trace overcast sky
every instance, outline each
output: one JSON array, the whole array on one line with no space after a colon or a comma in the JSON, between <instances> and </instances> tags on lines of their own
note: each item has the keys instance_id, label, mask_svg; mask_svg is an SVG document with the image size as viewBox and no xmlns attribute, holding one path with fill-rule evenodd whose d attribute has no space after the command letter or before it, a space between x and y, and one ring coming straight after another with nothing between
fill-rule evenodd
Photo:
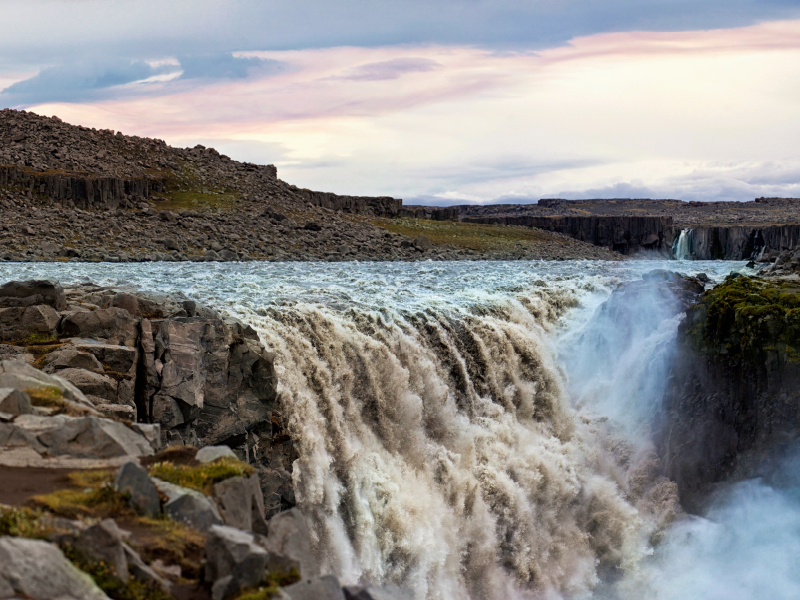
<instances>
[{"instance_id":1,"label":"overcast sky","mask_svg":"<svg viewBox=\"0 0 800 600\"><path fill-rule=\"evenodd\" d=\"M397 196L409 202L528 201L544 197L676 197L688 200L749 199L763 195L800 196L800 7L798 0L542 0L538 1L296 0L291 1L3 0L0 42L0 105L58 116L73 123L162 138L174 145L207 144L239 160L277 164L281 178L301 186L341 193Z\"/></svg>"}]
</instances>

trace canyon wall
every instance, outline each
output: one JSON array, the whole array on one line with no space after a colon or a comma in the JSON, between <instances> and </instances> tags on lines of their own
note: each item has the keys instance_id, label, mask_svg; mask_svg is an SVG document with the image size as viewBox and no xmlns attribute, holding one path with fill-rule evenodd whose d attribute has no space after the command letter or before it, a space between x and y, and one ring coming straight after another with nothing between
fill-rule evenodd
<instances>
[{"instance_id":1,"label":"canyon wall","mask_svg":"<svg viewBox=\"0 0 800 600\"><path fill-rule=\"evenodd\" d=\"M534 227L568 235L576 239L587 242L629 255L644 250L649 250L670 253L675 233L672 217L630 216L570 216L548 217L521 215L522 216L466 217L462 221L470 223L477 223L511 225Z\"/></svg>"},{"instance_id":2,"label":"canyon wall","mask_svg":"<svg viewBox=\"0 0 800 600\"><path fill-rule=\"evenodd\" d=\"M298 198L319 207L336 211L340 210L346 213L360 214L369 216L392 217L401 216L402 200L389 197L370 197L339 195L332 193L315 191L289 186Z\"/></svg>"},{"instance_id":3,"label":"canyon wall","mask_svg":"<svg viewBox=\"0 0 800 600\"><path fill-rule=\"evenodd\" d=\"M697 226L689 230L689 246L690 256L698 260L713 260L717 259L734 260L757 259L762 252L779 252L797 248L800 237L800 224L788 224L784 225L756 226L751 225L739 226Z\"/></svg>"}]
</instances>

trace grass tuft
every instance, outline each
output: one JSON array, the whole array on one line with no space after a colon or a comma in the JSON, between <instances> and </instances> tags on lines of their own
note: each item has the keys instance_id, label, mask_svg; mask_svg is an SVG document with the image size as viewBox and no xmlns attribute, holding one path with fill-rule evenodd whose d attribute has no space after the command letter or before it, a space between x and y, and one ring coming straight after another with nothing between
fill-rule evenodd
<instances>
[{"instance_id":1,"label":"grass tuft","mask_svg":"<svg viewBox=\"0 0 800 600\"><path fill-rule=\"evenodd\" d=\"M256 472L254 468L238 460L227 457L224 457L209 463L196 465L177 465L168 461L164 461L153 464L149 469L150 475L171 483L200 491L207 495L211 494L213 485L230 478L239 476L247 477Z\"/></svg>"},{"instance_id":2,"label":"grass tuft","mask_svg":"<svg viewBox=\"0 0 800 600\"><path fill-rule=\"evenodd\" d=\"M268 600L278 594L280 588L297 582L301 579L300 575L296 569L292 569L288 574L281 571L269 572L260 586L243 590L232 596L229 600Z\"/></svg>"}]
</instances>

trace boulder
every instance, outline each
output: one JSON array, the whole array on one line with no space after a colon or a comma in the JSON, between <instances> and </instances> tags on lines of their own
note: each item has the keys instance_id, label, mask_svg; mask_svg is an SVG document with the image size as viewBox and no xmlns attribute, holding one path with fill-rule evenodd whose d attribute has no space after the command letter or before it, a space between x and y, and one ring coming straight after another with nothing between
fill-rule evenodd
<instances>
[{"instance_id":1,"label":"boulder","mask_svg":"<svg viewBox=\"0 0 800 600\"><path fill-rule=\"evenodd\" d=\"M23 414L31 414L33 411L31 404L29 395L22 391L11 388L0 388L0 412L16 416Z\"/></svg>"},{"instance_id":2,"label":"boulder","mask_svg":"<svg viewBox=\"0 0 800 600\"><path fill-rule=\"evenodd\" d=\"M164 511L171 519L185 524L199 531L206 531L214 525L222 525L223 521L216 506L213 501L200 492L153 478L153 482L159 491L166 495L170 499L164 506Z\"/></svg>"},{"instance_id":3,"label":"boulder","mask_svg":"<svg viewBox=\"0 0 800 600\"><path fill-rule=\"evenodd\" d=\"M113 371L120 373L130 373L135 366L138 358L138 353L137 349L120 345L108 344L93 340L75 338L70 341L77 350L94 355L100 363Z\"/></svg>"},{"instance_id":4,"label":"boulder","mask_svg":"<svg viewBox=\"0 0 800 600\"><path fill-rule=\"evenodd\" d=\"M160 501L158 491L144 468L135 462L131 461L125 463L119 470L115 482L115 486L118 492L129 495L129 503L141 514L151 517L155 517L161 513Z\"/></svg>"},{"instance_id":5,"label":"boulder","mask_svg":"<svg viewBox=\"0 0 800 600\"><path fill-rule=\"evenodd\" d=\"M199 449L195 457L196 460L201 463L208 463L221 458L226 457L235 459L237 458L234 452L227 446L207 446Z\"/></svg>"},{"instance_id":6,"label":"boulder","mask_svg":"<svg viewBox=\"0 0 800 600\"><path fill-rule=\"evenodd\" d=\"M414 239L414 245L418 250L425 251L433 249L434 245L431 240L424 235L421 234Z\"/></svg>"},{"instance_id":7,"label":"boulder","mask_svg":"<svg viewBox=\"0 0 800 600\"><path fill-rule=\"evenodd\" d=\"M7 598L15 594L36 600L108 600L107 596L102 592L88 575L82 572L69 562L57 547L45 541L10 537L0 537L0 597Z\"/></svg>"},{"instance_id":8,"label":"boulder","mask_svg":"<svg viewBox=\"0 0 800 600\"><path fill-rule=\"evenodd\" d=\"M66 310L66 297L63 289L58 282L47 280L29 280L27 281L11 281L0 286L0 307L47 305L58 311Z\"/></svg>"},{"instance_id":9,"label":"boulder","mask_svg":"<svg viewBox=\"0 0 800 600\"><path fill-rule=\"evenodd\" d=\"M122 583L127 583L129 576L126 554L123 545L123 535L113 519L105 519L81 531L71 542L72 546L89 561L96 562L104 562L113 567L116 576Z\"/></svg>"},{"instance_id":10,"label":"boulder","mask_svg":"<svg viewBox=\"0 0 800 600\"><path fill-rule=\"evenodd\" d=\"M214 485L213 494L226 525L245 531L252 531L262 534L268 534L267 524L264 518L264 502L257 475L253 474L249 477L232 477Z\"/></svg>"},{"instance_id":11,"label":"boulder","mask_svg":"<svg viewBox=\"0 0 800 600\"><path fill-rule=\"evenodd\" d=\"M93 354L80 351L72 346L68 346L47 355L43 363L45 367L43 371L51 373L63 369L80 369L100 374L104 373L103 366ZM59 374L63 377L63 373Z\"/></svg>"},{"instance_id":12,"label":"boulder","mask_svg":"<svg viewBox=\"0 0 800 600\"><path fill-rule=\"evenodd\" d=\"M63 416L58 420L58 424L43 431L37 435L37 439L46 449L47 453L54 456L65 455L80 458L100 459L127 456L136 457L153 455L153 449L149 442L141 435L121 423L93 416L76 418ZM21 425L19 420L14 424L25 428L26 423L32 420L30 416Z\"/></svg>"},{"instance_id":13,"label":"boulder","mask_svg":"<svg viewBox=\"0 0 800 600\"><path fill-rule=\"evenodd\" d=\"M95 403L95 409L101 414L108 417L118 419L123 421L132 422L136 419L136 411L132 406L117 404L107 404L103 403L103 399L97 398L98 402Z\"/></svg>"},{"instance_id":14,"label":"boulder","mask_svg":"<svg viewBox=\"0 0 800 600\"><path fill-rule=\"evenodd\" d=\"M266 548L272 553L289 558L299 563L301 576L307 579L319 575L319 567L312 554L310 533L305 519L300 511L296 507L289 510L279 513L270 519L268 526L269 532L265 544Z\"/></svg>"},{"instance_id":15,"label":"boulder","mask_svg":"<svg viewBox=\"0 0 800 600\"><path fill-rule=\"evenodd\" d=\"M56 310L47 305L34 305L36 306L0 308L0 338L11 341L22 340L31 336L36 336L46 338L55 338L60 318Z\"/></svg>"},{"instance_id":16,"label":"boulder","mask_svg":"<svg viewBox=\"0 0 800 600\"><path fill-rule=\"evenodd\" d=\"M66 368L59 371L58 375L71 383L86 395L96 396L112 402L116 399L118 385L116 381L105 375L78 368Z\"/></svg>"},{"instance_id":17,"label":"boulder","mask_svg":"<svg viewBox=\"0 0 800 600\"><path fill-rule=\"evenodd\" d=\"M219 600L244 588L253 587L261 583L265 576L269 554L266 550L256 544L253 536L232 527L222 526L212 526L208 531L205 552L206 560L205 581L212 586L212 600Z\"/></svg>"},{"instance_id":18,"label":"boulder","mask_svg":"<svg viewBox=\"0 0 800 600\"><path fill-rule=\"evenodd\" d=\"M112 307L88 312L79 310L73 311L64 316L60 325L61 333L65 336L99 339L113 345L122 345L134 348L138 335L137 320L125 309Z\"/></svg>"},{"instance_id":19,"label":"boulder","mask_svg":"<svg viewBox=\"0 0 800 600\"><path fill-rule=\"evenodd\" d=\"M43 389L58 390L63 400L88 408L94 407L86 398L84 394L70 382L58 376L44 373L22 361L0 361L0 387L26 391Z\"/></svg>"},{"instance_id":20,"label":"boulder","mask_svg":"<svg viewBox=\"0 0 800 600\"><path fill-rule=\"evenodd\" d=\"M294 600L345 600L344 594L337 578L331 574L326 576L310 579L305 578L301 581L281 589L282 594L287 598Z\"/></svg>"}]
</instances>

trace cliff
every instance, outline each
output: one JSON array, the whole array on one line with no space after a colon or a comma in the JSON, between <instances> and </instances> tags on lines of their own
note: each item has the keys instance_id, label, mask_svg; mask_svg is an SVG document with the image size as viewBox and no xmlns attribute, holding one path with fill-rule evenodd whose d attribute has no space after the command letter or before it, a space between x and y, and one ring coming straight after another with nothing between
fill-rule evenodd
<instances>
[{"instance_id":1,"label":"cliff","mask_svg":"<svg viewBox=\"0 0 800 600\"><path fill-rule=\"evenodd\" d=\"M767 225L761 226L749 225L721 226L699 225L687 230L689 257L699 260L745 260L756 259L761 256L797 248L800 240L800 224L787 224L785 225Z\"/></svg>"},{"instance_id":2,"label":"cliff","mask_svg":"<svg viewBox=\"0 0 800 600\"><path fill-rule=\"evenodd\" d=\"M697 303L687 309L686 318L679 330L676 356L663 404L663 421L659 438L660 451L667 476L677 482L684 507L696 508L714 483L759 475L769 468L769 460L780 456L796 441L800 427L800 288L794 280L750 278L732 275L723 283L702 295Z\"/></svg>"},{"instance_id":3,"label":"cliff","mask_svg":"<svg viewBox=\"0 0 800 600\"><path fill-rule=\"evenodd\" d=\"M641 251L646 250L670 253L674 235L672 217L602 216L546 216L520 215L519 216L463 217L463 222L528 226L561 233L583 241L629 255Z\"/></svg>"}]
</instances>

